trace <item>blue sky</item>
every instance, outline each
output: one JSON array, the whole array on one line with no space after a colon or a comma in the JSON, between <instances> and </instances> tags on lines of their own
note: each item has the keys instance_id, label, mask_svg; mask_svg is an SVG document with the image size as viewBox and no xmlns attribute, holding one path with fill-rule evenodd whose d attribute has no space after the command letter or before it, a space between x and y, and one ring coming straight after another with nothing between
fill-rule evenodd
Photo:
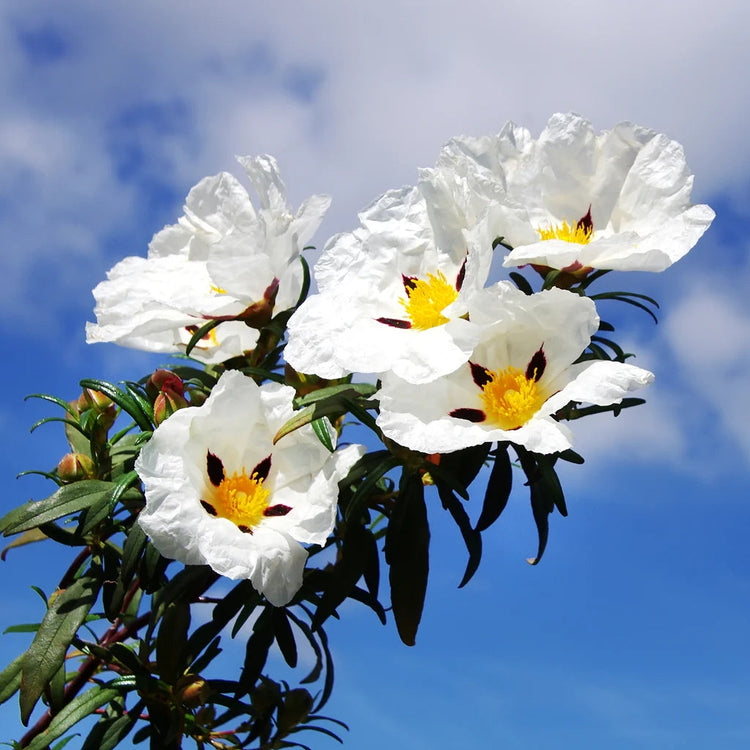
<instances>
[{"instance_id":1,"label":"blue sky","mask_svg":"<svg viewBox=\"0 0 750 750\"><path fill-rule=\"evenodd\" d=\"M750 623L750 558L744 538L750 526L750 413L749 216L750 170L747 27L750 11L741 1L668 3L531 0L523 3L380 2L376 4L200 2L31 3L9 0L0 9L0 287L6 378L0 409L2 502L6 508L50 491L37 479L13 479L20 470L51 468L65 450L61 435L51 426L29 436L28 427L48 410L22 397L34 391L74 398L81 377L138 378L158 361L134 351L84 343L84 323L93 318L91 290L124 255L144 254L151 235L176 219L187 191L203 176L233 167L234 154L272 153L279 162L294 206L313 193L329 193L334 203L315 241L356 226L356 212L386 189L415 181L417 167L433 165L441 144L453 135L493 133L510 118L538 133L553 111L578 111L602 130L628 118L683 142L695 179L694 201L712 204L718 218L697 248L664 275L621 274L613 285L656 296L664 308L658 327L636 311L617 311L619 335L657 377L644 406L615 420L606 417L579 425L577 448L588 462L564 473L570 517L554 516L544 563L532 569L523 561L536 547L526 495L517 491L502 521L486 534L483 565L466 589L456 590L465 564L461 540L433 498L429 513L433 529L431 584L416 647L409 649L362 607L350 606L330 629L338 682L327 712L351 724L348 747L425 749L496 746L531 748L743 748L750 745L748 627ZM14 550L1 565L0 627L37 619L42 611L31 584L51 589L64 556L49 544ZM15 703L0 706L1 741L19 735ZM4 664L25 647L24 635L0 636L0 655ZM321 736L315 747L336 746Z\"/></svg>"}]
</instances>

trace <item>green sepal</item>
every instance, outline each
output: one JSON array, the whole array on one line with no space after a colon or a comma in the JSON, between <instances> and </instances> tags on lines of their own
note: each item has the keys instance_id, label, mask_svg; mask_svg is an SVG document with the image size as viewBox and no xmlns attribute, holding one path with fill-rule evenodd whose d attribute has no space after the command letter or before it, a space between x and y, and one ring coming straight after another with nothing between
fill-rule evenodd
<instances>
[{"instance_id":1,"label":"green sepal","mask_svg":"<svg viewBox=\"0 0 750 750\"><path fill-rule=\"evenodd\" d=\"M389 568L392 609L400 638L407 645L414 645L423 608L429 571L429 543L430 535L424 498L424 487L419 475L405 471L402 475L398 496L392 511L386 536L385 555Z\"/></svg>"},{"instance_id":2,"label":"green sepal","mask_svg":"<svg viewBox=\"0 0 750 750\"><path fill-rule=\"evenodd\" d=\"M97 598L101 582L98 578L89 575L79 578L67 588L63 590L52 600L33 641L24 656L22 681L20 691L21 721L26 725L34 706L49 682L63 663L69 646Z\"/></svg>"}]
</instances>

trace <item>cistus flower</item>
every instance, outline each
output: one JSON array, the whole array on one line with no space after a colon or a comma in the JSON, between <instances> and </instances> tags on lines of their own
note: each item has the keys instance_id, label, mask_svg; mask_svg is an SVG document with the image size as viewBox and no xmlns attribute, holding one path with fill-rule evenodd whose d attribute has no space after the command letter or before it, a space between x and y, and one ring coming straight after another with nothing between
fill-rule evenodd
<instances>
[{"instance_id":1,"label":"cistus flower","mask_svg":"<svg viewBox=\"0 0 750 750\"><path fill-rule=\"evenodd\" d=\"M331 201L327 196L313 196L293 215L286 203L286 194L275 160L269 156L238 158L260 199L257 210L244 186L227 172L201 180L189 193L180 221L157 233L150 244L147 257L127 257L108 272L108 278L94 289L97 323L87 323L87 342L113 342L129 347L158 352L182 352L198 328L213 318L226 321L211 331L192 351L192 355L212 364L254 349L260 328L276 312L292 307L298 300L302 283L300 252L316 230Z\"/></svg>"},{"instance_id":2,"label":"cistus flower","mask_svg":"<svg viewBox=\"0 0 750 750\"><path fill-rule=\"evenodd\" d=\"M482 223L489 242L499 237L513 249L503 261L506 268L531 264L543 270L551 268L584 275L592 269L635 271L662 271L688 252L709 226L715 214L708 206L690 204L693 178L687 167L682 145L664 135L627 122L597 134L589 122L574 114L553 114L537 141L525 129L509 122L497 136L453 138L444 148L434 170L423 170L423 191L438 183L452 184L452 201L444 203L432 219L435 224L475 226Z\"/></svg>"},{"instance_id":3,"label":"cistus flower","mask_svg":"<svg viewBox=\"0 0 750 750\"><path fill-rule=\"evenodd\" d=\"M237 371L224 372L203 406L176 411L154 431L152 438L139 455L135 467L145 486L146 505L137 520L161 554L186 564L207 564L220 574L233 579L247 578L275 607L288 603L301 586L307 554L304 544L323 544L334 527L339 482L363 453L363 447L353 444L331 454L320 442L309 425L292 432L273 445L273 436L292 415L293 389L277 384L260 385Z\"/></svg>"},{"instance_id":4,"label":"cistus flower","mask_svg":"<svg viewBox=\"0 0 750 750\"><path fill-rule=\"evenodd\" d=\"M392 375L384 377L379 395L381 411L377 421L385 436L407 447L427 454L450 452L489 442L509 441L537 453L554 453L572 447L572 435L569 429L554 418L557 412L571 402L605 405L619 403L627 392L651 383L654 375L633 365L609 361L584 361L574 365L599 325L593 301L568 291L554 289L527 296L507 282L501 282L474 298L470 313L472 319L484 327L478 344L467 363L452 373L430 383L414 386Z\"/></svg>"},{"instance_id":5,"label":"cistus flower","mask_svg":"<svg viewBox=\"0 0 750 750\"><path fill-rule=\"evenodd\" d=\"M476 253L469 233L450 245L436 243L423 197L416 188L404 188L384 194L360 214L361 227L353 232L334 236L327 244L314 271L320 294L310 296L291 317L285 359L299 372L315 374L324 378L339 378L351 372L381 373L391 371L410 382L426 382L454 369L466 361L477 339L473 325L466 318L468 298L483 286L490 268L491 252Z\"/></svg>"}]
</instances>

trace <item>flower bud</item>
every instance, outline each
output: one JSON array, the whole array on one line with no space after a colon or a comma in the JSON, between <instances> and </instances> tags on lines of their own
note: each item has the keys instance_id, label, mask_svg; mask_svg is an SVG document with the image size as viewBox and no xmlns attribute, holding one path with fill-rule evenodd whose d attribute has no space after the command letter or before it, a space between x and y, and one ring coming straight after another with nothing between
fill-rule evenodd
<instances>
[{"instance_id":1,"label":"flower bud","mask_svg":"<svg viewBox=\"0 0 750 750\"><path fill-rule=\"evenodd\" d=\"M313 706L313 701L312 697L308 691L301 688L291 690L285 694L282 705L279 708L277 716L277 725L279 730L279 734L283 736L306 719Z\"/></svg>"},{"instance_id":2,"label":"flower bud","mask_svg":"<svg viewBox=\"0 0 750 750\"><path fill-rule=\"evenodd\" d=\"M58 475L63 482L70 483L87 479L91 479L96 477L96 468L92 459L87 455L80 453L67 453L59 462L57 468Z\"/></svg>"},{"instance_id":3,"label":"flower bud","mask_svg":"<svg viewBox=\"0 0 750 750\"><path fill-rule=\"evenodd\" d=\"M83 391L77 402L77 409L80 415L86 411L93 410L98 416L97 423L105 432L111 427L115 420L117 415L117 408L113 401L103 393L94 389L86 388Z\"/></svg>"},{"instance_id":4,"label":"flower bud","mask_svg":"<svg viewBox=\"0 0 750 750\"><path fill-rule=\"evenodd\" d=\"M147 393L151 399L156 399L157 395L166 390L170 390L176 394L180 395L184 395L184 385L182 380L174 373L165 369L157 369L149 378L145 387Z\"/></svg>"},{"instance_id":5,"label":"flower bud","mask_svg":"<svg viewBox=\"0 0 750 750\"><path fill-rule=\"evenodd\" d=\"M170 389L167 389L158 394L154 403L154 422L159 425L176 411L189 405L183 395L176 393Z\"/></svg>"},{"instance_id":6,"label":"flower bud","mask_svg":"<svg viewBox=\"0 0 750 750\"><path fill-rule=\"evenodd\" d=\"M175 691L181 704L189 708L195 708L205 703L208 698L211 691L209 686L203 678L194 674L185 674L178 682L175 686Z\"/></svg>"}]
</instances>

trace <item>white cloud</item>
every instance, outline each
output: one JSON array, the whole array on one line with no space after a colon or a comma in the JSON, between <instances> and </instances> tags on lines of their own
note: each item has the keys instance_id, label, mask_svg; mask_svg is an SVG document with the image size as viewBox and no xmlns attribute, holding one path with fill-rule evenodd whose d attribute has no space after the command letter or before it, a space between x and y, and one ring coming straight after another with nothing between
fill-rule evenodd
<instances>
[{"instance_id":1,"label":"white cloud","mask_svg":"<svg viewBox=\"0 0 750 750\"><path fill-rule=\"evenodd\" d=\"M708 416L718 423L725 433L750 462L750 432L747 425L750 420L750 310L743 290L749 289L750 269L735 268L735 277L732 282L707 274L700 285L684 296L677 308L667 319L665 325L669 344L680 367L682 379L686 390L685 409L689 410L694 402L709 404L714 413Z\"/></svg>"}]
</instances>

